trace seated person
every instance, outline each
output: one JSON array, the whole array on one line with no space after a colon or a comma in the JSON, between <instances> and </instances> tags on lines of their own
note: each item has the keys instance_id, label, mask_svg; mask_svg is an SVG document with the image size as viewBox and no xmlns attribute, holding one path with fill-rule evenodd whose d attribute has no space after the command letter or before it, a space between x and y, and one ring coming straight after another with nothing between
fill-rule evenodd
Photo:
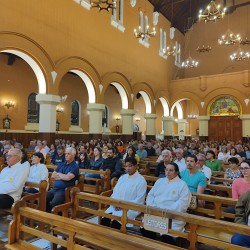
<instances>
[{"instance_id":1,"label":"seated person","mask_svg":"<svg viewBox=\"0 0 250 250\"><path fill-rule=\"evenodd\" d=\"M186 212L191 200L191 194L187 185L180 177L179 172L179 166L175 163L172 162L166 165L165 172L166 177L158 179L148 194L146 201L146 205L152 207L163 209L168 209L173 211L182 212ZM174 220L173 219L171 228L174 230L182 231L184 230L185 222ZM156 233L141 228L141 232L143 236L153 239L157 238L156 237ZM161 238L163 242L171 244L176 245L175 239L168 235L162 235Z\"/></svg>"},{"instance_id":2,"label":"seated person","mask_svg":"<svg viewBox=\"0 0 250 250\"><path fill-rule=\"evenodd\" d=\"M30 168L30 169L27 181L36 183L40 183L40 181L44 180L48 181L48 170L44 162L45 161L44 156L41 152L35 152L32 156L32 165ZM25 187L25 191L29 193L37 193L39 192L39 188Z\"/></svg>"},{"instance_id":3,"label":"seated person","mask_svg":"<svg viewBox=\"0 0 250 250\"><path fill-rule=\"evenodd\" d=\"M235 157L233 157L228 160L229 166L231 168L227 168L225 172L224 177L226 179L234 180L241 177L242 175L241 171L239 169L239 160ZM232 184L227 182L225 182L224 185L228 186L232 186Z\"/></svg>"},{"instance_id":4,"label":"seated person","mask_svg":"<svg viewBox=\"0 0 250 250\"><path fill-rule=\"evenodd\" d=\"M117 199L125 201L133 202L137 204L144 204L146 194L147 184L145 179L137 170L137 163L136 159L132 157L125 158L125 166L126 174L120 177L114 189L111 197ZM117 229L120 229L121 225L118 221L114 220L111 223L111 220L107 218L102 218L101 224L106 226L110 226ZM105 212L111 214L118 216L122 216L122 210L118 207L110 206ZM129 219L133 220L141 213L136 211L128 210L127 215ZM129 223L127 226L131 226Z\"/></svg>"},{"instance_id":5,"label":"seated person","mask_svg":"<svg viewBox=\"0 0 250 250\"><path fill-rule=\"evenodd\" d=\"M197 157L194 155L189 155L186 160L187 168L187 169L181 172L180 173L182 180L185 181L190 191L190 192L199 193L201 194L204 193L207 183L205 175L197 169Z\"/></svg>"},{"instance_id":6,"label":"seated person","mask_svg":"<svg viewBox=\"0 0 250 250\"><path fill-rule=\"evenodd\" d=\"M205 167L205 162L206 158L204 154L199 153L198 155L197 153L197 165L196 165L198 170L204 174L207 180L207 184L208 182L209 184L211 179L212 173L211 169L206 166Z\"/></svg>"},{"instance_id":7,"label":"seated person","mask_svg":"<svg viewBox=\"0 0 250 250\"><path fill-rule=\"evenodd\" d=\"M131 145L127 147L127 151L126 152L123 156L123 160L124 160L129 157L134 157L137 161L138 164L140 160L140 159L138 155L137 156L135 148Z\"/></svg>"},{"instance_id":8,"label":"seated person","mask_svg":"<svg viewBox=\"0 0 250 250\"><path fill-rule=\"evenodd\" d=\"M86 152L83 152L79 154L78 163L79 168L85 169L89 169L90 167L90 163L88 155Z\"/></svg>"},{"instance_id":9,"label":"seated person","mask_svg":"<svg viewBox=\"0 0 250 250\"><path fill-rule=\"evenodd\" d=\"M75 148L70 147L66 149L65 157L66 161L67 162L62 162L56 169L52 174L52 178L54 178L55 179L53 188L47 192L46 197L46 210L47 212L51 212L52 208L57 205L62 204L65 200L65 189L70 186L74 186L79 174L79 169L75 161L75 158L76 152Z\"/></svg>"},{"instance_id":10,"label":"seated person","mask_svg":"<svg viewBox=\"0 0 250 250\"><path fill-rule=\"evenodd\" d=\"M167 165L171 162L172 158L172 156L171 151L167 150L163 150L161 154L163 161L159 163L156 167L155 172L155 176L158 177L163 178L161 177L166 177L165 174L165 169Z\"/></svg>"},{"instance_id":11,"label":"seated person","mask_svg":"<svg viewBox=\"0 0 250 250\"><path fill-rule=\"evenodd\" d=\"M147 153L147 152L144 148L143 144L141 143L139 144L138 145L138 151L137 149L136 153L139 157L141 159L146 158L148 156Z\"/></svg>"},{"instance_id":12,"label":"seated person","mask_svg":"<svg viewBox=\"0 0 250 250\"><path fill-rule=\"evenodd\" d=\"M208 150L206 153L206 159L207 159L205 163L205 165L211 169L213 171L221 171L221 162L215 158L216 156L214 151L212 150Z\"/></svg>"},{"instance_id":13,"label":"seated person","mask_svg":"<svg viewBox=\"0 0 250 250\"><path fill-rule=\"evenodd\" d=\"M22 153L20 149L10 149L6 155L7 162L8 166L3 169L0 174L0 209L4 209L9 208L13 205L12 204L18 200L20 200L23 188L24 185L28 175L27 170L21 163Z\"/></svg>"},{"instance_id":14,"label":"seated person","mask_svg":"<svg viewBox=\"0 0 250 250\"><path fill-rule=\"evenodd\" d=\"M57 166L63 162L65 162L65 160L64 147L62 146L58 146L57 149L56 153L54 155L54 157L53 157L51 162L53 162L51 163Z\"/></svg>"},{"instance_id":15,"label":"seated person","mask_svg":"<svg viewBox=\"0 0 250 250\"><path fill-rule=\"evenodd\" d=\"M236 205L235 223L246 225L250 226L250 190L249 190L243 194L239 199ZM231 240L231 243L237 245L248 248L250 248L250 235L234 234Z\"/></svg>"}]
</instances>

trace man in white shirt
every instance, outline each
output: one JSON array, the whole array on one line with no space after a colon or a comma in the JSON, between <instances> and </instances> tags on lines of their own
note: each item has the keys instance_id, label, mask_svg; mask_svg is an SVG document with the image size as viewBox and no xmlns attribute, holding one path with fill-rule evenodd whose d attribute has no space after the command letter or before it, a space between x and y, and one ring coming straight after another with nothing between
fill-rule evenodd
<instances>
[{"instance_id":1,"label":"man in white shirt","mask_svg":"<svg viewBox=\"0 0 250 250\"><path fill-rule=\"evenodd\" d=\"M198 154L197 157L197 164L196 166L198 170L204 174L207 179L207 183L209 184L211 179L212 173L211 169L205 165L206 158L205 155L201 154Z\"/></svg>"},{"instance_id":2,"label":"man in white shirt","mask_svg":"<svg viewBox=\"0 0 250 250\"><path fill-rule=\"evenodd\" d=\"M8 166L3 169L0 174L0 209L4 209L9 208L13 205L12 204L18 200L20 200L23 188L24 185L27 178L27 172L26 167L25 169L21 163L21 161L22 153L20 149L10 149L8 153L6 154L7 162Z\"/></svg>"},{"instance_id":3,"label":"man in white shirt","mask_svg":"<svg viewBox=\"0 0 250 250\"><path fill-rule=\"evenodd\" d=\"M137 163L136 159L132 157L125 158L125 169L127 173L121 176L118 181L113 191L112 198L131 202L138 204L144 204L145 200L147 185L145 179L137 170ZM101 221L101 225L110 226L117 229L120 229L121 225L118 221L114 220L111 223L111 220L107 218L103 218ZM122 210L118 207L110 206L105 212L111 214L121 217L122 215ZM133 220L141 213L137 211L127 210L127 215L129 219ZM131 224L127 224L127 227L132 226Z\"/></svg>"},{"instance_id":4,"label":"man in white shirt","mask_svg":"<svg viewBox=\"0 0 250 250\"><path fill-rule=\"evenodd\" d=\"M187 167L185 159L183 157L183 149L179 148L178 148L175 150L176 156L177 159L173 162L176 163L178 165L179 169L180 172L185 170L186 168L187 170Z\"/></svg>"}]
</instances>

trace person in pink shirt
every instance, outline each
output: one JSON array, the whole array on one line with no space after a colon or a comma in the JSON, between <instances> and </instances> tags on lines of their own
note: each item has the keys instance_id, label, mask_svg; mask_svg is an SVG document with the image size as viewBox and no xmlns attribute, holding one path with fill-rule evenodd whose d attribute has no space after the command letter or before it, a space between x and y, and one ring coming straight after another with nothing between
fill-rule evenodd
<instances>
[{"instance_id":1,"label":"person in pink shirt","mask_svg":"<svg viewBox=\"0 0 250 250\"><path fill-rule=\"evenodd\" d=\"M232 185L232 198L235 199L239 199L240 196L250 189L250 161L248 160L244 160L246 161L242 161L239 168L243 176L243 178L241 178L235 179Z\"/></svg>"}]
</instances>

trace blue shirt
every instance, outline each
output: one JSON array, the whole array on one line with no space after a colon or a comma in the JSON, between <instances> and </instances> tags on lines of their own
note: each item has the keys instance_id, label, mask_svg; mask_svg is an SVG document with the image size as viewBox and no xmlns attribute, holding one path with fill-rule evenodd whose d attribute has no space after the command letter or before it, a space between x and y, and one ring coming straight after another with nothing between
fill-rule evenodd
<instances>
[{"instance_id":1,"label":"blue shirt","mask_svg":"<svg viewBox=\"0 0 250 250\"><path fill-rule=\"evenodd\" d=\"M53 189L56 190L64 190L68 187L70 186L74 186L75 184L75 182L78 178L79 171L79 167L77 165L75 161L72 161L72 162L68 164L65 162L61 163L56 169L55 171L59 173L66 174L70 173L69 172L75 175L75 177L68 181L60 180L55 180Z\"/></svg>"},{"instance_id":2,"label":"blue shirt","mask_svg":"<svg viewBox=\"0 0 250 250\"><path fill-rule=\"evenodd\" d=\"M148 157L147 156L147 152L144 148L142 151L138 150L137 149L136 153L140 158L140 159Z\"/></svg>"},{"instance_id":3,"label":"blue shirt","mask_svg":"<svg viewBox=\"0 0 250 250\"><path fill-rule=\"evenodd\" d=\"M195 174L191 175L189 173L188 169L185 170L180 172L181 178L184 182L185 181L191 193L192 192L197 193L197 190L198 186L205 187L206 187L207 183L205 175L202 172L198 171Z\"/></svg>"}]
</instances>

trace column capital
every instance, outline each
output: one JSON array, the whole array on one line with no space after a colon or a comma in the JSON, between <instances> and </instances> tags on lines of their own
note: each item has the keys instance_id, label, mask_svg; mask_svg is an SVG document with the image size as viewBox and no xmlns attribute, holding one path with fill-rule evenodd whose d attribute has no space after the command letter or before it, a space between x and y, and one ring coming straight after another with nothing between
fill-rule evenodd
<instances>
[{"instance_id":1,"label":"column capital","mask_svg":"<svg viewBox=\"0 0 250 250\"><path fill-rule=\"evenodd\" d=\"M209 121L210 120L210 116L199 116L196 118L200 121Z\"/></svg>"},{"instance_id":2,"label":"column capital","mask_svg":"<svg viewBox=\"0 0 250 250\"><path fill-rule=\"evenodd\" d=\"M36 96L36 102L38 102L40 104L45 104L58 105L61 101L61 97L56 95L39 94L38 94Z\"/></svg>"},{"instance_id":3,"label":"column capital","mask_svg":"<svg viewBox=\"0 0 250 250\"><path fill-rule=\"evenodd\" d=\"M175 122L180 123L188 123L186 119L179 119Z\"/></svg>"},{"instance_id":4,"label":"column capital","mask_svg":"<svg viewBox=\"0 0 250 250\"><path fill-rule=\"evenodd\" d=\"M146 119L156 119L157 118L157 114L145 114L144 117Z\"/></svg>"},{"instance_id":5,"label":"column capital","mask_svg":"<svg viewBox=\"0 0 250 250\"><path fill-rule=\"evenodd\" d=\"M121 109L120 114L122 116L134 116L135 114L135 110L131 109Z\"/></svg>"},{"instance_id":6,"label":"column capital","mask_svg":"<svg viewBox=\"0 0 250 250\"><path fill-rule=\"evenodd\" d=\"M172 116L163 116L162 119L164 121L172 121L173 122L174 121L174 117Z\"/></svg>"},{"instance_id":7,"label":"column capital","mask_svg":"<svg viewBox=\"0 0 250 250\"><path fill-rule=\"evenodd\" d=\"M242 120L250 120L250 114L242 114L242 116L241 114L239 118Z\"/></svg>"},{"instance_id":8,"label":"column capital","mask_svg":"<svg viewBox=\"0 0 250 250\"><path fill-rule=\"evenodd\" d=\"M103 111L105 109L105 105L104 104L94 103L88 103L87 106L87 110L90 111Z\"/></svg>"}]
</instances>

